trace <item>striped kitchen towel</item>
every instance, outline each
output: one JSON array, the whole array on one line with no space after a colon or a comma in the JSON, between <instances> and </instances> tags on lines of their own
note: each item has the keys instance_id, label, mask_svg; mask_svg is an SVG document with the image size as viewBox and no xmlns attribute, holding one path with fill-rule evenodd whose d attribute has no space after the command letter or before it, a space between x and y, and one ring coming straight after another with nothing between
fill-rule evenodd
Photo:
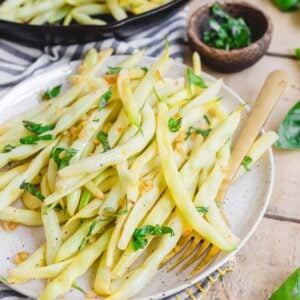
<instances>
[{"instance_id":1,"label":"striped kitchen towel","mask_svg":"<svg viewBox=\"0 0 300 300\"><path fill-rule=\"evenodd\" d=\"M80 59L85 52L92 47L101 50L109 47L113 48L116 54L131 54L138 49L146 48L146 55L155 57L162 53L165 45L165 39L168 38L170 49L170 54L174 59L182 61L186 44L186 28L188 8L180 11L170 18L165 20L159 25L123 40L112 38L97 42L93 42L81 45L61 46L47 46L43 48L33 48L2 40L0 40L0 93L21 81L54 63Z\"/></svg>"}]
</instances>

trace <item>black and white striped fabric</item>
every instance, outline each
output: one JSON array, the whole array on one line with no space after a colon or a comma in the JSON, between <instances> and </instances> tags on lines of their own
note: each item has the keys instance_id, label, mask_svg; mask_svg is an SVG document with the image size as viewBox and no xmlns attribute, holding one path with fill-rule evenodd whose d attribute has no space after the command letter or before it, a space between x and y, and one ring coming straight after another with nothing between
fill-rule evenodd
<instances>
[{"instance_id":1,"label":"black and white striped fabric","mask_svg":"<svg viewBox=\"0 0 300 300\"><path fill-rule=\"evenodd\" d=\"M112 38L102 41L80 45L62 46L48 46L44 48L33 48L2 40L0 40L0 94L17 83L57 62L67 61L80 59L85 52L92 47L94 47L99 50L112 47L116 54L131 54L138 49L146 48L146 55L155 57L162 53L165 45L165 39L168 38L170 49L170 55L177 60L183 60L184 48L186 44L186 33L187 7L163 22L159 25L123 40L119 40Z\"/></svg>"}]
</instances>

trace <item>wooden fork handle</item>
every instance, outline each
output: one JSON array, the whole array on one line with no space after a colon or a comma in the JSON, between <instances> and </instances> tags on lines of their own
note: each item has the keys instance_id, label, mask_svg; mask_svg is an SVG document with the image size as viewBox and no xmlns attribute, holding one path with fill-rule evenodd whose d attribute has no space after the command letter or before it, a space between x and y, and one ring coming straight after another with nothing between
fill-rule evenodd
<instances>
[{"instance_id":1,"label":"wooden fork handle","mask_svg":"<svg viewBox=\"0 0 300 300\"><path fill-rule=\"evenodd\" d=\"M236 141L229 164L228 171L221 187L217 198L219 201L223 201L231 183L243 160L259 133L265 122L269 116L283 92L288 83L288 75L283 71L278 70L270 73L261 89L251 112Z\"/></svg>"}]
</instances>

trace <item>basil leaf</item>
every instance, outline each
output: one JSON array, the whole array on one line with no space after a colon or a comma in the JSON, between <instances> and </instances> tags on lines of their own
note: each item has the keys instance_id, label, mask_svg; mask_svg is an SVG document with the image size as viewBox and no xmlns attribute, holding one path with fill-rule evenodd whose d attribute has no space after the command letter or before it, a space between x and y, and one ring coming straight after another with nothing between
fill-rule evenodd
<instances>
[{"instance_id":1,"label":"basil leaf","mask_svg":"<svg viewBox=\"0 0 300 300\"><path fill-rule=\"evenodd\" d=\"M25 128L29 131L36 134L40 134L50 130L54 129L55 125L50 124L48 125L43 125L39 123L36 123L29 121L24 120L22 121Z\"/></svg>"},{"instance_id":2,"label":"basil leaf","mask_svg":"<svg viewBox=\"0 0 300 300\"><path fill-rule=\"evenodd\" d=\"M207 88L207 87L203 79L199 76L193 73L193 71L189 68L188 67L186 71L187 79L190 88L193 85L195 85L200 88Z\"/></svg>"},{"instance_id":3,"label":"basil leaf","mask_svg":"<svg viewBox=\"0 0 300 300\"><path fill-rule=\"evenodd\" d=\"M241 164L247 172L250 171L249 165L252 163L253 159L251 157L247 156L245 156Z\"/></svg>"},{"instance_id":4,"label":"basil leaf","mask_svg":"<svg viewBox=\"0 0 300 300\"><path fill-rule=\"evenodd\" d=\"M145 67L141 67L141 68L145 73L145 75L148 71L148 68L144 66Z\"/></svg>"},{"instance_id":5,"label":"basil leaf","mask_svg":"<svg viewBox=\"0 0 300 300\"><path fill-rule=\"evenodd\" d=\"M78 151L72 148L64 148L56 147L58 148L54 148L51 153L51 156L55 162L59 170L66 167L69 166L70 161L76 154L77 152Z\"/></svg>"},{"instance_id":6,"label":"basil leaf","mask_svg":"<svg viewBox=\"0 0 300 300\"><path fill-rule=\"evenodd\" d=\"M6 145L5 145L3 149L3 153L7 153L11 151L16 148L15 146L8 144Z\"/></svg>"},{"instance_id":7,"label":"basil leaf","mask_svg":"<svg viewBox=\"0 0 300 300\"><path fill-rule=\"evenodd\" d=\"M97 135L98 140L99 140L103 147L103 152L105 152L111 149L111 147L108 140L108 135L102 131L100 131Z\"/></svg>"},{"instance_id":8,"label":"basil leaf","mask_svg":"<svg viewBox=\"0 0 300 300\"><path fill-rule=\"evenodd\" d=\"M269 300L295 300L300 299L300 268L298 268L291 276L287 278L280 288L273 293Z\"/></svg>"},{"instance_id":9,"label":"basil leaf","mask_svg":"<svg viewBox=\"0 0 300 300\"><path fill-rule=\"evenodd\" d=\"M283 121L280 126L279 129L278 133L279 137L275 145L276 148L285 149L300 149L300 101L298 101L290 110L283 120Z\"/></svg>"},{"instance_id":10,"label":"basil leaf","mask_svg":"<svg viewBox=\"0 0 300 300\"><path fill-rule=\"evenodd\" d=\"M114 75L119 73L122 69L121 67L109 67L111 66L108 67L109 71L105 74L112 75Z\"/></svg>"},{"instance_id":11,"label":"basil leaf","mask_svg":"<svg viewBox=\"0 0 300 300\"><path fill-rule=\"evenodd\" d=\"M111 87L101 96L98 109L99 109L99 111L105 107L107 103L110 99L112 96L112 89Z\"/></svg>"},{"instance_id":12,"label":"basil leaf","mask_svg":"<svg viewBox=\"0 0 300 300\"><path fill-rule=\"evenodd\" d=\"M58 85L52 88L53 89L48 90L43 94L42 99L43 100L49 100L54 98L58 96L60 93L62 85Z\"/></svg>"},{"instance_id":13,"label":"basil leaf","mask_svg":"<svg viewBox=\"0 0 300 300\"><path fill-rule=\"evenodd\" d=\"M197 211L202 214L203 214L204 217L208 212L209 210L209 207L196 207Z\"/></svg>"},{"instance_id":14,"label":"basil leaf","mask_svg":"<svg viewBox=\"0 0 300 300\"><path fill-rule=\"evenodd\" d=\"M297 9L297 8L299 4L299 0L274 0L275 5L281 10L284 11L291 11Z\"/></svg>"},{"instance_id":15,"label":"basil leaf","mask_svg":"<svg viewBox=\"0 0 300 300\"><path fill-rule=\"evenodd\" d=\"M296 48L295 50L295 54L297 59L300 60L300 48Z\"/></svg>"},{"instance_id":16,"label":"basil leaf","mask_svg":"<svg viewBox=\"0 0 300 300\"><path fill-rule=\"evenodd\" d=\"M211 123L207 115L204 115L204 118L207 124L207 125L211 125Z\"/></svg>"},{"instance_id":17,"label":"basil leaf","mask_svg":"<svg viewBox=\"0 0 300 300\"><path fill-rule=\"evenodd\" d=\"M19 187L21 189L23 189L29 192L34 196L40 200L43 201L45 198L33 185L27 182L23 181Z\"/></svg>"},{"instance_id":18,"label":"basil leaf","mask_svg":"<svg viewBox=\"0 0 300 300\"><path fill-rule=\"evenodd\" d=\"M211 17L208 21L209 30L206 30L203 34L203 41L210 46L219 49L229 50L234 49L239 49L247 46L251 44L251 34L250 30L248 26L242 18L234 18L225 12L217 2L211 8Z\"/></svg>"},{"instance_id":19,"label":"basil leaf","mask_svg":"<svg viewBox=\"0 0 300 300\"><path fill-rule=\"evenodd\" d=\"M193 127L189 127L189 128L185 135L185 140L187 140L192 134L194 132L197 134L199 134L205 137L207 137L209 135L212 130L211 128L210 128L206 130L205 130L198 128L198 129Z\"/></svg>"},{"instance_id":20,"label":"basil leaf","mask_svg":"<svg viewBox=\"0 0 300 300\"><path fill-rule=\"evenodd\" d=\"M172 117L168 120L168 127L171 132L178 132L176 131L180 130L182 123L182 118L176 119Z\"/></svg>"},{"instance_id":21,"label":"basil leaf","mask_svg":"<svg viewBox=\"0 0 300 300\"><path fill-rule=\"evenodd\" d=\"M176 235L175 234L172 228L168 227L164 227L159 225L152 226L154 225L145 225L141 227L136 229L135 230L132 239L132 246L135 251L142 249L148 244L148 239L147 241L146 235L154 235L156 236L165 234L169 234L172 236Z\"/></svg>"},{"instance_id":22,"label":"basil leaf","mask_svg":"<svg viewBox=\"0 0 300 300\"><path fill-rule=\"evenodd\" d=\"M33 145L37 144L38 141L43 140L53 140L53 136L50 134L46 134L48 135L38 136L28 136L20 138L20 143L23 144L33 144Z\"/></svg>"},{"instance_id":23,"label":"basil leaf","mask_svg":"<svg viewBox=\"0 0 300 300\"><path fill-rule=\"evenodd\" d=\"M101 120L99 118L95 118L94 120L93 118L93 122L99 122Z\"/></svg>"}]
</instances>

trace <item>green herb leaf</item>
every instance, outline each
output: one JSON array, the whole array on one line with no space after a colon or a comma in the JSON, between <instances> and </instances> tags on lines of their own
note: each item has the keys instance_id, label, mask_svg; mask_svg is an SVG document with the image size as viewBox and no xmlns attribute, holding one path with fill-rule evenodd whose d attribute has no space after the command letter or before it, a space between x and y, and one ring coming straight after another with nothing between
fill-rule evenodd
<instances>
[{"instance_id":1,"label":"green herb leaf","mask_svg":"<svg viewBox=\"0 0 300 300\"><path fill-rule=\"evenodd\" d=\"M193 127L189 127L189 128L185 135L185 140L187 140L192 134L194 132L199 135L199 134L205 137L207 137L210 133L213 130L210 128L206 130L203 130L198 128L198 129Z\"/></svg>"},{"instance_id":2,"label":"green herb leaf","mask_svg":"<svg viewBox=\"0 0 300 300\"><path fill-rule=\"evenodd\" d=\"M58 96L60 93L62 85L58 85L52 88L53 89L48 90L43 94L42 99L43 100L49 100L54 98Z\"/></svg>"},{"instance_id":3,"label":"green herb leaf","mask_svg":"<svg viewBox=\"0 0 300 300\"><path fill-rule=\"evenodd\" d=\"M275 147L282 149L300 149L300 101L298 101L290 110L283 120L279 128L278 134L280 136L275 144Z\"/></svg>"},{"instance_id":4,"label":"green herb leaf","mask_svg":"<svg viewBox=\"0 0 300 300\"><path fill-rule=\"evenodd\" d=\"M51 153L51 156L54 160L59 170L66 167L69 166L70 161L76 154L77 152L78 151L72 148L64 148L56 147L58 148L54 148Z\"/></svg>"},{"instance_id":5,"label":"green herb leaf","mask_svg":"<svg viewBox=\"0 0 300 300\"><path fill-rule=\"evenodd\" d=\"M4 282L4 283L8 282L7 278L3 276L0 276L0 281Z\"/></svg>"},{"instance_id":6,"label":"green herb leaf","mask_svg":"<svg viewBox=\"0 0 300 300\"><path fill-rule=\"evenodd\" d=\"M242 18L237 19L232 17L225 12L217 2L211 8L211 13L212 17L208 21L209 30L205 31L203 34L203 41L210 46L219 49L229 50L234 49L239 49L247 46L251 44L251 34L250 30L248 26Z\"/></svg>"},{"instance_id":7,"label":"green herb leaf","mask_svg":"<svg viewBox=\"0 0 300 300\"><path fill-rule=\"evenodd\" d=\"M53 136L50 134L46 134L48 135L38 136L28 136L20 138L20 143L23 144L33 144L33 145L37 144L38 141L43 140L53 140Z\"/></svg>"},{"instance_id":8,"label":"green herb leaf","mask_svg":"<svg viewBox=\"0 0 300 300\"><path fill-rule=\"evenodd\" d=\"M291 11L296 10L299 4L299 0L273 0L275 4L280 10L285 11Z\"/></svg>"},{"instance_id":9,"label":"green herb leaf","mask_svg":"<svg viewBox=\"0 0 300 300\"><path fill-rule=\"evenodd\" d=\"M36 123L29 121L24 120L22 121L25 128L29 131L36 134L40 134L48 131L54 129L55 125L50 124L48 125L43 125L39 123Z\"/></svg>"},{"instance_id":10,"label":"green herb leaf","mask_svg":"<svg viewBox=\"0 0 300 300\"><path fill-rule=\"evenodd\" d=\"M105 74L110 75L114 75L119 73L122 69L121 67L109 67L111 66L108 67L109 71Z\"/></svg>"},{"instance_id":11,"label":"green herb leaf","mask_svg":"<svg viewBox=\"0 0 300 300\"><path fill-rule=\"evenodd\" d=\"M142 249L147 245L148 241L146 237L146 235L154 235L156 236L165 234L169 234L172 236L176 235L171 227L165 227L157 225L153 226L154 225L145 225L136 229L134 232L132 239L132 246L135 251Z\"/></svg>"},{"instance_id":12,"label":"green herb leaf","mask_svg":"<svg viewBox=\"0 0 300 300\"><path fill-rule=\"evenodd\" d=\"M207 88L207 87L203 79L199 76L193 73L193 71L189 68L188 67L186 71L187 77L187 78L189 86L190 88L193 85L195 85L200 88Z\"/></svg>"},{"instance_id":13,"label":"green herb leaf","mask_svg":"<svg viewBox=\"0 0 300 300\"><path fill-rule=\"evenodd\" d=\"M100 141L103 147L103 152L105 152L111 149L111 147L108 140L108 135L102 131L100 131L97 135L98 140Z\"/></svg>"},{"instance_id":14,"label":"green herb leaf","mask_svg":"<svg viewBox=\"0 0 300 300\"><path fill-rule=\"evenodd\" d=\"M204 118L207 124L207 125L211 125L211 123L207 115L204 115Z\"/></svg>"},{"instance_id":15,"label":"green herb leaf","mask_svg":"<svg viewBox=\"0 0 300 300\"><path fill-rule=\"evenodd\" d=\"M197 211L202 214L203 214L204 217L208 212L209 210L209 207L196 207Z\"/></svg>"},{"instance_id":16,"label":"green herb leaf","mask_svg":"<svg viewBox=\"0 0 300 300\"><path fill-rule=\"evenodd\" d=\"M249 165L252 163L253 159L251 157L247 156L245 156L241 164L247 172L250 171Z\"/></svg>"},{"instance_id":17,"label":"green herb leaf","mask_svg":"<svg viewBox=\"0 0 300 300\"><path fill-rule=\"evenodd\" d=\"M100 217L100 216L94 219L90 226L87 234L82 240L80 244L79 249L80 250L84 247L89 240L95 233L94 230L95 232L96 225L100 222L113 220L119 216L126 214L128 211L128 204L126 201L126 208L123 210L119 212L105 218Z\"/></svg>"},{"instance_id":18,"label":"green herb leaf","mask_svg":"<svg viewBox=\"0 0 300 300\"><path fill-rule=\"evenodd\" d=\"M84 294L86 294L86 292L79 286L75 283L73 283L72 286L73 288L79 291Z\"/></svg>"},{"instance_id":19,"label":"green herb leaf","mask_svg":"<svg viewBox=\"0 0 300 300\"><path fill-rule=\"evenodd\" d=\"M300 60L300 48L296 48L295 50L295 54L297 59Z\"/></svg>"},{"instance_id":20,"label":"green herb leaf","mask_svg":"<svg viewBox=\"0 0 300 300\"><path fill-rule=\"evenodd\" d=\"M170 119L169 117L168 123L168 127L171 132L178 132L176 131L180 130L182 123L182 118L176 119L172 117Z\"/></svg>"},{"instance_id":21,"label":"green herb leaf","mask_svg":"<svg viewBox=\"0 0 300 300\"><path fill-rule=\"evenodd\" d=\"M33 185L27 182L23 181L20 186L20 187L18 188L23 189L29 192L34 196L40 200L43 201L45 198Z\"/></svg>"},{"instance_id":22,"label":"green herb leaf","mask_svg":"<svg viewBox=\"0 0 300 300\"><path fill-rule=\"evenodd\" d=\"M148 72L148 68L144 66L145 67L141 67L141 68L146 74Z\"/></svg>"},{"instance_id":23,"label":"green herb leaf","mask_svg":"<svg viewBox=\"0 0 300 300\"><path fill-rule=\"evenodd\" d=\"M101 96L99 104L99 111L105 107L107 103L110 99L112 96L112 89L111 87Z\"/></svg>"},{"instance_id":24,"label":"green herb leaf","mask_svg":"<svg viewBox=\"0 0 300 300\"><path fill-rule=\"evenodd\" d=\"M94 120L93 118L93 122L99 122L101 120L99 118L95 118Z\"/></svg>"},{"instance_id":25,"label":"green herb leaf","mask_svg":"<svg viewBox=\"0 0 300 300\"><path fill-rule=\"evenodd\" d=\"M279 289L274 292L269 300L296 300L300 299L300 268L298 268L291 276L286 279L286 280Z\"/></svg>"},{"instance_id":26,"label":"green herb leaf","mask_svg":"<svg viewBox=\"0 0 300 300\"><path fill-rule=\"evenodd\" d=\"M3 149L3 153L7 153L11 151L16 148L15 146L8 144L6 145L5 145Z\"/></svg>"}]
</instances>

